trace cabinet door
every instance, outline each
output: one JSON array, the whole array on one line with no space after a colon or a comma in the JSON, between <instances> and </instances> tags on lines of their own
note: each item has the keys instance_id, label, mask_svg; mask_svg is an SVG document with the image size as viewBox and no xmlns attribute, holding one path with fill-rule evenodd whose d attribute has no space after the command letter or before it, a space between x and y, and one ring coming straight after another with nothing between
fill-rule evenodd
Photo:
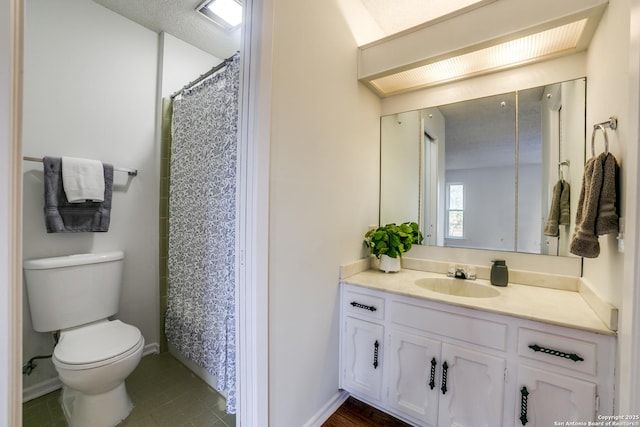
<instances>
[{"instance_id":1,"label":"cabinet door","mask_svg":"<svg viewBox=\"0 0 640 427\"><path fill-rule=\"evenodd\" d=\"M575 378L521 365L518 371L519 379L516 418L516 426L538 427L551 426L558 422L577 421L585 422L594 421L596 400L596 384Z\"/></svg>"},{"instance_id":2,"label":"cabinet door","mask_svg":"<svg viewBox=\"0 0 640 427\"><path fill-rule=\"evenodd\" d=\"M350 317L345 317L343 344L343 386L347 391L377 400L381 398L383 342L383 336L384 330L382 325L373 323Z\"/></svg>"},{"instance_id":3,"label":"cabinet door","mask_svg":"<svg viewBox=\"0 0 640 427\"><path fill-rule=\"evenodd\" d=\"M442 347L442 363L438 427L450 426L463 427L493 427L503 425L504 397L504 380L506 364L506 359L444 343Z\"/></svg>"},{"instance_id":4,"label":"cabinet door","mask_svg":"<svg viewBox=\"0 0 640 427\"><path fill-rule=\"evenodd\" d=\"M390 334L389 350L386 359L389 378L389 387L388 402L390 407L421 424L427 423L428 425L435 426L437 422L437 407L439 387L440 358L441 342L398 330L392 330Z\"/></svg>"}]
</instances>

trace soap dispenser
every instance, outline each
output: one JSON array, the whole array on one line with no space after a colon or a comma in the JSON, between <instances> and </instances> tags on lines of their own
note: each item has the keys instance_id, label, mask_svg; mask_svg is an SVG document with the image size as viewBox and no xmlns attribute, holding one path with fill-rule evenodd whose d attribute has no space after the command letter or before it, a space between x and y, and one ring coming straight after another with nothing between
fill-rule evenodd
<instances>
[{"instance_id":1,"label":"soap dispenser","mask_svg":"<svg viewBox=\"0 0 640 427\"><path fill-rule=\"evenodd\" d=\"M490 275L490 281L492 285L504 287L507 286L508 280L508 269L505 260L497 259L492 260L492 265Z\"/></svg>"}]
</instances>

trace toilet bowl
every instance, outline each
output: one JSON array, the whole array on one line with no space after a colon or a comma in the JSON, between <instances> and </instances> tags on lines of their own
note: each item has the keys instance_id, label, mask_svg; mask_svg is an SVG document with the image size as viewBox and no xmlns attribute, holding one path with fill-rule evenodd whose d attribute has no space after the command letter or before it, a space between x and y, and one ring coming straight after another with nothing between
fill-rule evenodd
<instances>
[{"instance_id":1,"label":"toilet bowl","mask_svg":"<svg viewBox=\"0 0 640 427\"><path fill-rule=\"evenodd\" d=\"M124 382L138 364L141 358L144 345L144 340L139 330L118 320L110 321L105 320L86 326L62 331L52 358L55 367L63 384L62 405L65 416L71 426L109 427L115 425L128 416L132 407Z\"/></svg>"},{"instance_id":2,"label":"toilet bowl","mask_svg":"<svg viewBox=\"0 0 640 427\"><path fill-rule=\"evenodd\" d=\"M124 382L137 366L142 356L144 339L139 329L118 320L111 320L118 310L124 254L120 251L98 254L82 254L24 261L24 269L33 328L39 332L60 331L59 338L53 352L52 360L63 386L61 405L68 423L72 427L114 427L128 416L133 407Z\"/></svg>"}]
</instances>

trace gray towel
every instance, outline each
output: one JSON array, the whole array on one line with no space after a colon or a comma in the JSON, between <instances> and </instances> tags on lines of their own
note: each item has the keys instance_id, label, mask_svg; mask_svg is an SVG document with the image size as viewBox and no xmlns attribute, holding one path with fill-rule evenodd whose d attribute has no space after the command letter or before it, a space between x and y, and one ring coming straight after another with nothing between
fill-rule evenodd
<instances>
[{"instance_id":1,"label":"gray towel","mask_svg":"<svg viewBox=\"0 0 640 427\"><path fill-rule=\"evenodd\" d=\"M559 224L562 225L569 225L571 220L570 213L570 184L566 181L562 180L562 190L560 198L559 209L560 207Z\"/></svg>"},{"instance_id":2,"label":"gray towel","mask_svg":"<svg viewBox=\"0 0 640 427\"><path fill-rule=\"evenodd\" d=\"M105 189L104 202L69 203L64 192L62 181L61 158L45 157L43 158L45 176L44 180L45 188L45 222L48 233L63 232L107 232L109 227L113 182L113 165L104 164Z\"/></svg>"},{"instance_id":3,"label":"gray towel","mask_svg":"<svg viewBox=\"0 0 640 427\"><path fill-rule=\"evenodd\" d=\"M543 233L548 236L555 237L559 236L559 225L568 225L570 222L570 187L569 183L563 180L559 180L553 188L552 199L548 220Z\"/></svg>"},{"instance_id":4,"label":"gray towel","mask_svg":"<svg viewBox=\"0 0 640 427\"><path fill-rule=\"evenodd\" d=\"M618 233L619 229L619 223L616 205L616 190L618 166L615 158L612 154L608 153L600 156L603 162L603 182L599 200L598 211L598 215L596 219L596 236L604 235L612 233Z\"/></svg>"},{"instance_id":5,"label":"gray towel","mask_svg":"<svg viewBox=\"0 0 640 427\"><path fill-rule=\"evenodd\" d=\"M544 234L548 236L555 237L559 236L560 203L562 191L563 186L562 181L558 181L553 188L551 204L548 220L544 230Z\"/></svg>"},{"instance_id":6,"label":"gray towel","mask_svg":"<svg viewBox=\"0 0 640 427\"><path fill-rule=\"evenodd\" d=\"M595 226L598 213L598 207L603 178L603 165L599 158L593 157L586 162L584 173L582 186L579 198L576 216L576 227L574 235L570 245L570 252L576 255L590 258L594 258L598 256L600 252L600 248L597 235L595 233Z\"/></svg>"}]
</instances>

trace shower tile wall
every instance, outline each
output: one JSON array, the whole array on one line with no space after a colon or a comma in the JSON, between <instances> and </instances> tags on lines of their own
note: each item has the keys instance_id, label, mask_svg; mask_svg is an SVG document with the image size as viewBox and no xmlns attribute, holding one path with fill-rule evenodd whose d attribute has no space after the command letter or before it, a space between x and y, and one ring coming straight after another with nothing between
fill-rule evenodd
<instances>
[{"instance_id":1,"label":"shower tile wall","mask_svg":"<svg viewBox=\"0 0 640 427\"><path fill-rule=\"evenodd\" d=\"M168 287L168 244L169 222L169 191L170 169L171 133L171 121L173 102L163 98L163 114L161 140L160 191L159 218L159 240L160 244L159 253L159 270L160 322L160 351L164 352L168 350L167 341L165 331L165 316L167 307Z\"/></svg>"}]
</instances>

